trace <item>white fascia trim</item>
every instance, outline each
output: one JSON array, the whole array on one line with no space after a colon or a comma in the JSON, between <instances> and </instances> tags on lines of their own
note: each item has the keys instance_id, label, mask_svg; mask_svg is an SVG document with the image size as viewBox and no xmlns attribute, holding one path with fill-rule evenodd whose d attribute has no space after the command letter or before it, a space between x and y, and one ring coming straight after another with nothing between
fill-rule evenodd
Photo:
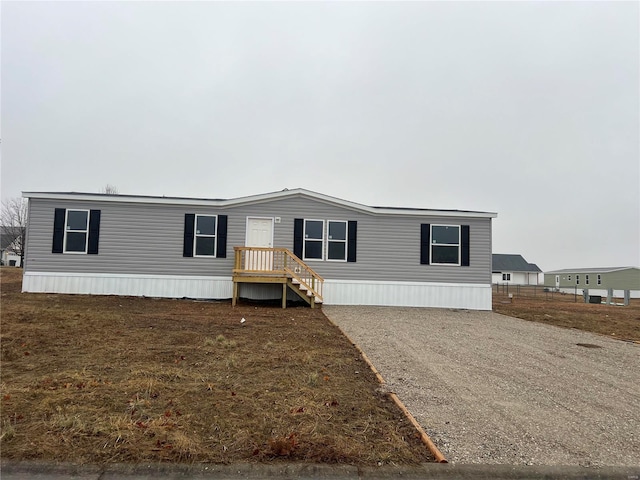
<instances>
[{"instance_id":1,"label":"white fascia trim","mask_svg":"<svg viewBox=\"0 0 640 480\"><path fill-rule=\"evenodd\" d=\"M451 283L429 282L421 282L399 281L390 280L386 281L372 280L351 280L329 279L325 279L324 283L358 284L361 285L391 285L414 286L424 286L447 287L458 287L481 288L492 288L492 282L482 284L470 283Z\"/></svg>"},{"instance_id":2,"label":"white fascia trim","mask_svg":"<svg viewBox=\"0 0 640 480\"><path fill-rule=\"evenodd\" d=\"M232 282L232 276L201 276L179 275L145 274L136 274L94 273L62 272L50 272L28 271L22 275L27 276L69 277L114 278L124 278L128 279L132 278L141 279L156 279L179 280L227 281Z\"/></svg>"},{"instance_id":3,"label":"white fascia trim","mask_svg":"<svg viewBox=\"0 0 640 480\"><path fill-rule=\"evenodd\" d=\"M496 212L457 211L399 208L372 207L303 189L295 189L223 200L209 199L196 199L173 197L164 197L83 193L29 192L22 192L23 198L31 198L61 200L97 201L108 202L156 204L226 207L258 203L291 196L306 196L329 204L338 205L358 211L374 215L435 216L475 218L497 218Z\"/></svg>"}]
</instances>

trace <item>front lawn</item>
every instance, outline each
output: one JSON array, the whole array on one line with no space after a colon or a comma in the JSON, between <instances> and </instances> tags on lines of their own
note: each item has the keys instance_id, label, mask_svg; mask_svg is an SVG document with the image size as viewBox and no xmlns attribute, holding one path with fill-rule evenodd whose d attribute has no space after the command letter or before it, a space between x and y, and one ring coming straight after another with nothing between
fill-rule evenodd
<instances>
[{"instance_id":1,"label":"front lawn","mask_svg":"<svg viewBox=\"0 0 640 480\"><path fill-rule=\"evenodd\" d=\"M291 461L345 463L360 465L415 464L433 460L414 429L385 394L381 393L376 378L348 340L318 310L249 305L232 308L229 303L128 297L36 294L20 294L21 269L2 267L1 355L1 457L85 463L136 462L264 462Z\"/></svg>"}]
</instances>

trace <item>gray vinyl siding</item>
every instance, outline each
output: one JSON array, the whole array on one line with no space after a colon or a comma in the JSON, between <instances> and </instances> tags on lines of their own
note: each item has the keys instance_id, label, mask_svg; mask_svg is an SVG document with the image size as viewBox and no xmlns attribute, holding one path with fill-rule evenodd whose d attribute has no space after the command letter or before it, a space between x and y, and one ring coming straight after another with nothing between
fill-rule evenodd
<instances>
[{"instance_id":1,"label":"gray vinyl siding","mask_svg":"<svg viewBox=\"0 0 640 480\"><path fill-rule=\"evenodd\" d=\"M27 200L27 216L25 234L25 238L23 244L23 250L24 256L23 265L23 270L24 272L27 268L29 256L28 254L30 231L31 227L32 207L31 209L33 203L32 200Z\"/></svg>"},{"instance_id":2,"label":"gray vinyl siding","mask_svg":"<svg viewBox=\"0 0 640 480\"><path fill-rule=\"evenodd\" d=\"M281 223L274 223L274 246L293 249L294 218L357 221L357 263L308 260L308 264L326 279L491 284L491 218L482 218L373 214L307 197L294 196L223 208L214 207L135 203L130 202L30 199L29 234L27 238L28 259L25 271L47 272L212 276L231 276L234 260L234 246L244 246L247 216L281 217ZM99 255L51 254L54 208L101 209ZM470 226L470 267L425 265L420 265L420 227L422 223ZM182 257L185 213L228 215L227 258Z\"/></svg>"}]
</instances>

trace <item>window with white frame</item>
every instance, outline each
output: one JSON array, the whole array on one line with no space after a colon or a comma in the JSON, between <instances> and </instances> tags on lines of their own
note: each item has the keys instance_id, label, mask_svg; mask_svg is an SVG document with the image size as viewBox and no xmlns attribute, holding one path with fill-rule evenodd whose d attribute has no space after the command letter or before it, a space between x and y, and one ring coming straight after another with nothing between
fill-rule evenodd
<instances>
[{"instance_id":1,"label":"window with white frame","mask_svg":"<svg viewBox=\"0 0 640 480\"><path fill-rule=\"evenodd\" d=\"M87 253L89 218L89 210L74 210L68 209L66 213L64 239L64 253Z\"/></svg>"},{"instance_id":2,"label":"window with white frame","mask_svg":"<svg viewBox=\"0 0 640 480\"><path fill-rule=\"evenodd\" d=\"M601 275L599 274L597 274L597 285L601 285L602 283Z\"/></svg>"},{"instance_id":3,"label":"window with white frame","mask_svg":"<svg viewBox=\"0 0 640 480\"><path fill-rule=\"evenodd\" d=\"M571 281L571 275L568 275L567 277L567 281Z\"/></svg>"},{"instance_id":4,"label":"window with white frame","mask_svg":"<svg viewBox=\"0 0 640 480\"><path fill-rule=\"evenodd\" d=\"M585 274L585 285L589 285L589 275L587 274Z\"/></svg>"},{"instance_id":5,"label":"window with white frame","mask_svg":"<svg viewBox=\"0 0 640 480\"><path fill-rule=\"evenodd\" d=\"M327 260L332 261L347 261L347 221L335 221L329 220L327 223Z\"/></svg>"},{"instance_id":6,"label":"window with white frame","mask_svg":"<svg viewBox=\"0 0 640 480\"><path fill-rule=\"evenodd\" d=\"M216 252L216 235L217 217L214 215L196 215L195 222L194 248L195 256L215 256Z\"/></svg>"},{"instance_id":7,"label":"window with white frame","mask_svg":"<svg viewBox=\"0 0 640 480\"><path fill-rule=\"evenodd\" d=\"M579 274L576 274L575 279L576 277L576 285L579 285L580 283L580 278Z\"/></svg>"},{"instance_id":8,"label":"window with white frame","mask_svg":"<svg viewBox=\"0 0 640 480\"><path fill-rule=\"evenodd\" d=\"M510 281L511 279L511 274L509 273L503 273L502 276L503 281Z\"/></svg>"},{"instance_id":9,"label":"window with white frame","mask_svg":"<svg viewBox=\"0 0 640 480\"><path fill-rule=\"evenodd\" d=\"M460 265L460 226L446 225L431 225L431 263L434 264Z\"/></svg>"},{"instance_id":10,"label":"window with white frame","mask_svg":"<svg viewBox=\"0 0 640 480\"><path fill-rule=\"evenodd\" d=\"M323 260L324 233L324 220L310 220L304 219L304 229L303 260Z\"/></svg>"}]
</instances>

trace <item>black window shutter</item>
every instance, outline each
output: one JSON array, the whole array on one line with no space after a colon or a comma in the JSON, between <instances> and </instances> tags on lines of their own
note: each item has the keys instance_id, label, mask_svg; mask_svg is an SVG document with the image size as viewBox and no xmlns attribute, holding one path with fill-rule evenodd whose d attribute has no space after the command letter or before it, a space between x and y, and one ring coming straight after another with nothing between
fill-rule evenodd
<instances>
[{"instance_id":1,"label":"black window shutter","mask_svg":"<svg viewBox=\"0 0 640 480\"><path fill-rule=\"evenodd\" d=\"M300 219L296 218L294 221L294 231L293 248L293 252L297 257L302 258L303 252L303 237L304 223L304 219Z\"/></svg>"},{"instance_id":2,"label":"black window shutter","mask_svg":"<svg viewBox=\"0 0 640 480\"><path fill-rule=\"evenodd\" d=\"M66 209L62 208L56 208L54 214L54 225L53 238L52 253L63 253L64 228Z\"/></svg>"},{"instance_id":3,"label":"black window shutter","mask_svg":"<svg viewBox=\"0 0 640 480\"><path fill-rule=\"evenodd\" d=\"M470 266L470 229L469 225L461 225L461 266Z\"/></svg>"},{"instance_id":4,"label":"black window shutter","mask_svg":"<svg viewBox=\"0 0 640 480\"><path fill-rule=\"evenodd\" d=\"M430 264L430 224L421 224L420 239L420 264Z\"/></svg>"},{"instance_id":5,"label":"black window shutter","mask_svg":"<svg viewBox=\"0 0 640 480\"><path fill-rule=\"evenodd\" d=\"M184 236L183 253L183 257L193 257L194 231L195 218L195 214L185 214Z\"/></svg>"},{"instance_id":6,"label":"black window shutter","mask_svg":"<svg viewBox=\"0 0 640 480\"><path fill-rule=\"evenodd\" d=\"M357 221L348 221L348 229L347 262L356 262L356 256L357 234Z\"/></svg>"},{"instance_id":7,"label":"black window shutter","mask_svg":"<svg viewBox=\"0 0 640 480\"><path fill-rule=\"evenodd\" d=\"M87 254L98 254L99 234L100 226L101 210L90 210L89 223L89 230L88 247Z\"/></svg>"},{"instance_id":8,"label":"black window shutter","mask_svg":"<svg viewBox=\"0 0 640 480\"><path fill-rule=\"evenodd\" d=\"M216 249L216 254L217 258L226 258L227 236L227 215L218 215L217 220L218 224L217 226Z\"/></svg>"}]
</instances>

